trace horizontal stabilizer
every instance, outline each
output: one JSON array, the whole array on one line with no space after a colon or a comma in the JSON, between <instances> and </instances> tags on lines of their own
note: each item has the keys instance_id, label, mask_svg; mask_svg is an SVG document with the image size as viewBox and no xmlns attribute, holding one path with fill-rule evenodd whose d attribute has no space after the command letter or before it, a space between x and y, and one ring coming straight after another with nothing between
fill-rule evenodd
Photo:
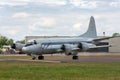
<instances>
[{"instance_id":1,"label":"horizontal stabilizer","mask_svg":"<svg viewBox=\"0 0 120 80\"><path fill-rule=\"evenodd\" d=\"M104 37L100 38L96 38L92 41L99 41L106 40L111 38L115 38L113 37Z\"/></svg>"}]
</instances>

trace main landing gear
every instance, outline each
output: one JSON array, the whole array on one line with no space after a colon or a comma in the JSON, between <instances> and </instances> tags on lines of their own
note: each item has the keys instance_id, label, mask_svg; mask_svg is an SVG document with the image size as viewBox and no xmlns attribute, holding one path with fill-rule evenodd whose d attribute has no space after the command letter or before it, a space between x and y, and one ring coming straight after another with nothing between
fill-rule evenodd
<instances>
[{"instance_id":1,"label":"main landing gear","mask_svg":"<svg viewBox=\"0 0 120 80\"><path fill-rule=\"evenodd\" d=\"M39 59L37 60L44 60L44 56L40 56L36 57L35 56L31 59L34 60L37 58ZM74 60L78 60L80 58L77 56L73 56L72 59Z\"/></svg>"},{"instance_id":2,"label":"main landing gear","mask_svg":"<svg viewBox=\"0 0 120 80\"><path fill-rule=\"evenodd\" d=\"M36 58L37 57L33 57L32 60L35 60Z\"/></svg>"},{"instance_id":3,"label":"main landing gear","mask_svg":"<svg viewBox=\"0 0 120 80\"><path fill-rule=\"evenodd\" d=\"M44 56L38 56L38 61L39 60L44 60ZM31 59L34 60L37 58L36 56L35 56Z\"/></svg>"},{"instance_id":4,"label":"main landing gear","mask_svg":"<svg viewBox=\"0 0 120 80\"><path fill-rule=\"evenodd\" d=\"M38 60L44 60L44 56L38 56Z\"/></svg>"},{"instance_id":5,"label":"main landing gear","mask_svg":"<svg viewBox=\"0 0 120 80\"><path fill-rule=\"evenodd\" d=\"M77 56L73 56L72 59L74 60L78 60L80 58Z\"/></svg>"}]
</instances>

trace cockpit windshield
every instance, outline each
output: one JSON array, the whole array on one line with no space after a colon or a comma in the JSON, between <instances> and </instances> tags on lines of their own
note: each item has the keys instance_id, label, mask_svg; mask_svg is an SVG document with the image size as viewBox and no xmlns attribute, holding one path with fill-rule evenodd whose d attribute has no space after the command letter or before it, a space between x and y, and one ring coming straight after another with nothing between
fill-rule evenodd
<instances>
[{"instance_id":1,"label":"cockpit windshield","mask_svg":"<svg viewBox=\"0 0 120 80\"><path fill-rule=\"evenodd\" d=\"M28 41L25 46L25 47L30 46L38 43L37 42L36 40L30 40L32 41Z\"/></svg>"}]
</instances>

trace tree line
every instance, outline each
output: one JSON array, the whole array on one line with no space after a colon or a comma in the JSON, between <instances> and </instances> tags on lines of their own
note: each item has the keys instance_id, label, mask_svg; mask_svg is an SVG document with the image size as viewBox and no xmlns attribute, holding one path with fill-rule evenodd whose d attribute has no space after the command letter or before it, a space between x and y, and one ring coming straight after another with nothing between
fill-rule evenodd
<instances>
[{"instance_id":1,"label":"tree line","mask_svg":"<svg viewBox=\"0 0 120 80\"><path fill-rule=\"evenodd\" d=\"M0 36L0 48L3 48L4 45L12 45L14 41L13 39L9 39L5 36Z\"/></svg>"},{"instance_id":2,"label":"tree line","mask_svg":"<svg viewBox=\"0 0 120 80\"><path fill-rule=\"evenodd\" d=\"M118 37L116 36L120 37L120 33L113 33L112 37L113 36L114 37Z\"/></svg>"}]
</instances>

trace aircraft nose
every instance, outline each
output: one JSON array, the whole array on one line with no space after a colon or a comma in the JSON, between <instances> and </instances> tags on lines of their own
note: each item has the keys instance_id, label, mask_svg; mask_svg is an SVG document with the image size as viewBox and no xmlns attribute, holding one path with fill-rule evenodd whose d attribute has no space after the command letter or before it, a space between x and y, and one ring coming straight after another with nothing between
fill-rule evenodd
<instances>
[{"instance_id":1,"label":"aircraft nose","mask_svg":"<svg viewBox=\"0 0 120 80\"><path fill-rule=\"evenodd\" d=\"M28 48L27 47L23 47L22 50L24 52L29 52Z\"/></svg>"},{"instance_id":2,"label":"aircraft nose","mask_svg":"<svg viewBox=\"0 0 120 80\"><path fill-rule=\"evenodd\" d=\"M13 49L16 49L16 44L15 43L11 45L12 50Z\"/></svg>"},{"instance_id":3,"label":"aircraft nose","mask_svg":"<svg viewBox=\"0 0 120 80\"><path fill-rule=\"evenodd\" d=\"M22 49L23 52L26 52L27 50L26 46L25 48L24 46Z\"/></svg>"}]
</instances>

